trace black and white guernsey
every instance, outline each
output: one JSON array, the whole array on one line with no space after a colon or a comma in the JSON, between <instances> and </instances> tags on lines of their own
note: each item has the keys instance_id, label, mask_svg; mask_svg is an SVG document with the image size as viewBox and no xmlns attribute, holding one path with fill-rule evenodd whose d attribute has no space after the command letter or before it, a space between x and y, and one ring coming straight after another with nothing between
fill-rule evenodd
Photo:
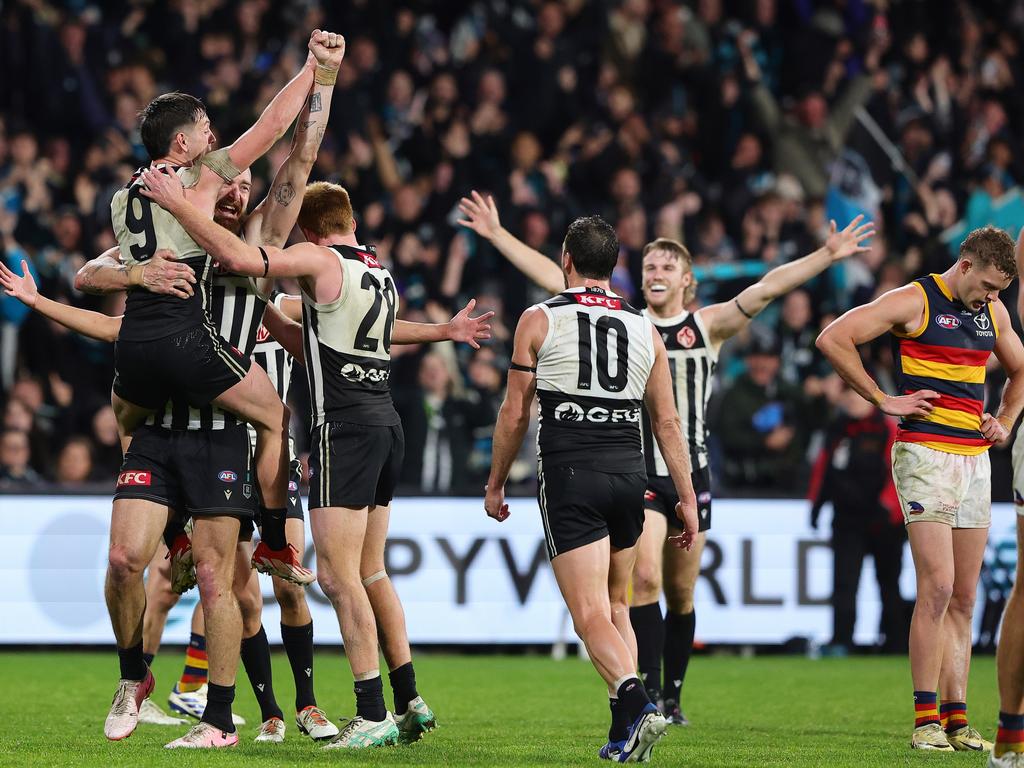
<instances>
[{"instance_id":1,"label":"black and white guernsey","mask_svg":"<svg viewBox=\"0 0 1024 768\"><path fill-rule=\"evenodd\" d=\"M708 466L706 413L718 358L716 350L711 345L708 332L698 314L686 312L671 318L659 319L645 310L645 314L660 333L666 349L673 386L675 402L682 426L682 431L689 447L691 467L695 470ZM649 415L644 409L643 420L644 449L648 476L668 477L669 471L652 431Z\"/></svg>"},{"instance_id":2,"label":"black and white guernsey","mask_svg":"<svg viewBox=\"0 0 1024 768\"><path fill-rule=\"evenodd\" d=\"M538 305L548 319L548 332L538 352L536 382L540 413L538 452L541 467L566 466L612 473L644 472L641 438L641 414L643 399L654 358L651 321L642 313L627 304L622 298L596 287L570 289Z\"/></svg>"}]
</instances>

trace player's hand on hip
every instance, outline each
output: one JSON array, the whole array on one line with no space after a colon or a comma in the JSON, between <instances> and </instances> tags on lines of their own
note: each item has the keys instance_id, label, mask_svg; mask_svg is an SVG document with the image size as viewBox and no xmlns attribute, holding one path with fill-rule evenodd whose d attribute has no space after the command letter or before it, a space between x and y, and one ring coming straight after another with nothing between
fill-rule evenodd
<instances>
[{"instance_id":1,"label":"player's hand on hip","mask_svg":"<svg viewBox=\"0 0 1024 768\"><path fill-rule=\"evenodd\" d=\"M38 289L28 267L27 260L21 260L22 276L18 275L8 268L4 263L0 260L0 285L6 294L20 301L28 307L34 307L38 296Z\"/></svg>"},{"instance_id":2,"label":"player's hand on hip","mask_svg":"<svg viewBox=\"0 0 1024 768\"><path fill-rule=\"evenodd\" d=\"M480 348L479 340L489 340L491 336L491 325L487 322L495 313L490 311L476 317L469 317L476 305L476 299L471 299L464 308L449 321L449 335L451 341L467 343L476 350Z\"/></svg>"},{"instance_id":3,"label":"player's hand on hip","mask_svg":"<svg viewBox=\"0 0 1024 768\"><path fill-rule=\"evenodd\" d=\"M930 401L941 397L938 393L932 390L920 390L911 394L900 396L886 396L879 406L884 413L893 416L926 416L933 410L934 406Z\"/></svg>"},{"instance_id":4,"label":"player's hand on hip","mask_svg":"<svg viewBox=\"0 0 1024 768\"><path fill-rule=\"evenodd\" d=\"M184 187L177 174L165 166L161 168L152 166L143 171L140 177L143 186L140 191L142 195L154 201L173 214L185 201Z\"/></svg>"},{"instance_id":5,"label":"player's hand on hip","mask_svg":"<svg viewBox=\"0 0 1024 768\"><path fill-rule=\"evenodd\" d=\"M459 224L472 230L482 237L489 240L493 238L501 228L500 220L497 208L492 196L488 195L486 199L479 193L473 189L470 196L461 198L459 205L460 213L466 218L458 220Z\"/></svg>"},{"instance_id":6,"label":"player's hand on hip","mask_svg":"<svg viewBox=\"0 0 1024 768\"><path fill-rule=\"evenodd\" d=\"M510 516L509 506L505 502L504 487L491 488L490 486L485 486L485 503L484 503L486 514L501 523Z\"/></svg>"},{"instance_id":7,"label":"player's hand on hip","mask_svg":"<svg viewBox=\"0 0 1024 768\"><path fill-rule=\"evenodd\" d=\"M992 443L999 443L1008 439L1010 434L1010 429L1000 420L988 413L984 413L981 420L980 430L985 438Z\"/></svg>"},{"instance_id":8,"label":"player's hand on hip","mask_svg":"<svg viewBox=\"0 0 1024 768\"><path fill-rule=\"evenodd\" d=\"M345 39L341 34L318 30L314 30L310 37L308 48L321 66L335 70L339 68L343 60L346 48Z\"/></svg>"},{"instance_id":9,"label":"player's hand on hip","mask_svg":"<svg viewBox=\"0 0 1024 768\"><path fill-rule=\"evenodd\" d=\"M175 296L181 298L190 298L194 293L193 285L197 282L193 269L187 265L176 262L176 254L168 249L159 249L154 255L143 267L142 278L143 287L150 292Z\"/></svg>"}]
</instances>

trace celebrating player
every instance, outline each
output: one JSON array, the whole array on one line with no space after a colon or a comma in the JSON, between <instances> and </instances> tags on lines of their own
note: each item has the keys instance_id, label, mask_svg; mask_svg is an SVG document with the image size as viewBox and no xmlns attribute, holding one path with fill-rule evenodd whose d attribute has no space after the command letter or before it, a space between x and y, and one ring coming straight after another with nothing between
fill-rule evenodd
<instances>
[{"instance_id":1,"label":"celebrating player","mask_svg":"<svg viewBox=\"0 0 1024 768\"><path fill-rule=\"evenodd\" d=\"M871 303L849 311L824 329L816 344L851 387L886 413L902 419L892 453L893 476L908 532L916 572L917 597L910 630L910 657L916 716L911 747L932 750L979 750L992 748L967 721L966 692L971 652L973 606L991 519L991 474L987 449L1008 436L1024 404L1024 349L998 296L1017 275L1012 239L1002 230L987 226L971 232L961 244L958 261L948 269L887 292ZM890 332L898 376L896 394L883 393L864 369L857 346ZM984 412L986 364L993 351L1009 377L996 416ZM937 703L937 692L942 692L941 712Z\"/></svg>"},{"instance_id":2,"label":"celebrating player","mask_svg":"<svg viewBox=\"0 0 1024 768\"><path fill-rule=\"evenodd\" d=\"M214 212L214 223L236 233L243 232L247 242L283 246L295 223L301 202L296 199L296 189L303 189L315 160L328 118L334 87L321 75L322 82L314 82L296 124L290 153L276 174L266 198L246 217L252 178L247 169L229 183L223 182ZM290 383L291 360L266 332L261 324L272 281L235 276L218 269L213 275L210 303L211 317L221 337L247 357L251 355L270 376L280 399L285 401ZM273 585L282 613L281 632L296 684L296 721L300 731L318 739L331 738L338 730L317 706L313 689L313 646L312 619L301 587L274 576ZM262 600L255 574L251 574L247 597L257 602L256 621L243 615L246 630L242 633L241 654L263 712L263 723L257 741L283 741L285 724L274 697L270 671L270 652L266 634L258 618ZM221 430L238 428L235 416L213 405L193 409L187 401L174 400L148 421L172 430ZM291 463L285 528L300 563L305 541L304 518L298 488L301 477L301 466L289 443ZM123 265L103 256L83 267L76 282L81 289L97 292L124 289ZM171 708L201 718L206 700L196 691L180 690L177 684L170 697ZM331 62L339 65L344 52L344 39L338 37ZM189 540L182 535L181 549L171 548L172 557L178 558ZM250 544L240 545L240 557L247 549L252 556ZM254 430L249 426L250 441L255 445Z\"/></svg>"},{"instance_id":3,"label":"celebrating player","mask_svg":"<svg viewBox=\"0 0 1024 768\"><path fill-rule=\"evenodd\" d=\"M689 446L693 486L697 495L699 532L691 550L667 544L669 530L678 530L679 522L673 511L678 500L666 464L653 437L650 420L644 412L644 447L648 479L644 528L638 544L630 615L637 642L639 668L652 701L662 701L669 724L688 724L679 703L693 645L695 626L694 592L707 530L711 527L711 483L706 437L706 412L719 351L724 342L741 332L770 302L821 273L834 262L867 250L863 244L875 231L859 217L838 233L834 224L824 245L809 255L774 269L731 301L709 306L690 313L686 309L696 289L690 252L678 241L659 237L643 249L643 291L647 306L644 312L659 331L667 351L677 407ZM464 225L492 243L511 263L544 288L557 293L564 279L557 265L503 229L493 199L474 192L459 203ZM669 612L663 619L659 600L663 585ZM664 689L660 684L664 657Z\"/></svg>"},{"instance_id":4,"label":"celebrating player","mask_svg":"<svg viewBox=\"0 0 1024 768\"><path fill-rule=\"evenodd\" d=\"M226 267L241 274L299 277L303 293L304 357L313 404L310 509L321 587L334 605L355 682L357 713L328 748L361 748L417 739L435 725L434 715L418 695L401 605L384 569L384 551L391 503L404 452L404 437L389 391L391 339L408 342L443 340L451 330L443 326L423 326L404 339L396 326L397 294L391 274L356 240L354 217L347 193L341 186L317 182L306 189L298 222L308 241L285 249L252 247L212 223L185 199L179 178L153 169L143 174L147 195L171 212L200 244ZM395 718L385 708L378 658L378 625L395 695Z\"/></svg>"},{"instance_id":5,"label":"celebrating player","mask_svg":"<svg viewBox=\"0 0 1024 768\"><path fill-rule=\"evenodd\" d=\"M618 256L618 243L613 229L598 217L579 218L570 226L563 245L562 268L567 291L527 310L518 322L506 396L495 428L492 464L485 500L487 514L502 522L509 515L503 488L527 427L535 393L541 402L538 448L539 501L551 565L576 629L609 691L614 723L601 757L644 762L663 733L667 724L636 675L636 652L629 621L627 593L644 519L644 494L647 479L641 445L641 400L649 409L651 425L679 497L675 510L683 528L672 544L690 548L699 527L687 453L673 399L668 359L661 337L648 318L611 292L608 284Z\"/></svg>"}]
</instances>

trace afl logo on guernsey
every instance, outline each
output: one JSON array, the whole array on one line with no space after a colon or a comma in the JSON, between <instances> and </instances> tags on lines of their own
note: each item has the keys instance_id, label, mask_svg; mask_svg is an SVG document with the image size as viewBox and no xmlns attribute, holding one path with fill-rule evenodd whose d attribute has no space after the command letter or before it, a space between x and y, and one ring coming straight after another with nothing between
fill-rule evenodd
<instances>
[{"instance_id":1,"label":"afl logo on guernsey","mask_svg":"<svg viewBox=\"0 0 1024 768\"><path fill-rule=\"evenodd\" d=\"M936 324L940 327L947 330L954 330L960 327L961 323L959 318L950 314L940 314L935 317Z\"/></svg>"},{"instance_id":2,"label":"afl logo on guernsey","mask_svg":"<svg viewBox=\"0 0 1024 768\"><path fill-rule=\"evenodd\" d=\"M223 470L218 475L218 479L223 482L228 483L234 483L237 479L237 475L235 472L228 470Z\"/></svg>"},{"instance_id":3,"label":"afl logo on guernsey","mask_svg":"<svg viewBox=\"0 0 1024 768\"><path fill-rule=\"evenodd\" d=\"M696 335L691 327L683 327L677 334L676 338L678 343L684 348L689 349L695 345L696 341Z\"/></svg>"}]
</instances>

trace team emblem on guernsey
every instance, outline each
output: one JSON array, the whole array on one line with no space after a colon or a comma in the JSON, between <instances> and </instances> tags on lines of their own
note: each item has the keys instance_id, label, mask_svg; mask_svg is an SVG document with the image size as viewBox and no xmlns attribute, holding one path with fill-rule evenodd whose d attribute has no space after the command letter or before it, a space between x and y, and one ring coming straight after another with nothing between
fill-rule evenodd
<instances>
[{"instance_id":1,"label":"team emblem on guernsey","mask_svg":"<svg viewBox=\"0 0 1024 768\"><path fill-rule=\"evenodd\" d=\"M935 321L938 326L947 330L954 330L960 327L961 323L960 319L953 315L947 314L941 314L936 316Z\"/></svg>"},{"instance_id":2,"label":"team emblem on guernsey","mask_svg":"<svg viewBox=\"0 0 1024 768\"><path fill-rule=\"evenodd\" d=\"M1015 505L1019 507L1024 507L1024 497L1019 490L1014 490L1014 497Z\"/></svg>"},{"instance_id":3,"label":"team emblem on guernsey","mask_svg":"<svg viewBox=\"0 0 1024 768\"><path fill-rule=\"evenodd\" d=\"M925 510L922 504L916 501L912 501L907 504L910 515L917 515L922 514Z\"/></svg>"},{"instance_id":4,"label":"team emblem on guernsey","mask_svg":"<svg viewBox=\"0 0 1024 768\"><path fill-rule=\"evenodd\" d=\"M223 482L228 483L234 483L237 479L237 475L235 472L228 470L222 470L218 475L218 479Z\"/></svg>"},{"instance_id":5,"label":"team emblem on guernsey","mask_svg":"<svg viewBox=\"0 0 1024 768\"><path fill-rule=\"evenodd\" d=\"M271 338L269 332L264 325L261 324L257 330L255 342L258 343L263 343L267 341Z\"/></svg>"},{"instance_id":6,"label":"team emblem on guernsey","mask_svg":"<svg viewBox=\"0 0 1024 768\"><path fill-rule=\"evenodd\" d=\"M696 335L691 327L683 327L677 334L677 340L680 345L687 349L692 348L696 342Z\"/></svg>"}]
</instances>

